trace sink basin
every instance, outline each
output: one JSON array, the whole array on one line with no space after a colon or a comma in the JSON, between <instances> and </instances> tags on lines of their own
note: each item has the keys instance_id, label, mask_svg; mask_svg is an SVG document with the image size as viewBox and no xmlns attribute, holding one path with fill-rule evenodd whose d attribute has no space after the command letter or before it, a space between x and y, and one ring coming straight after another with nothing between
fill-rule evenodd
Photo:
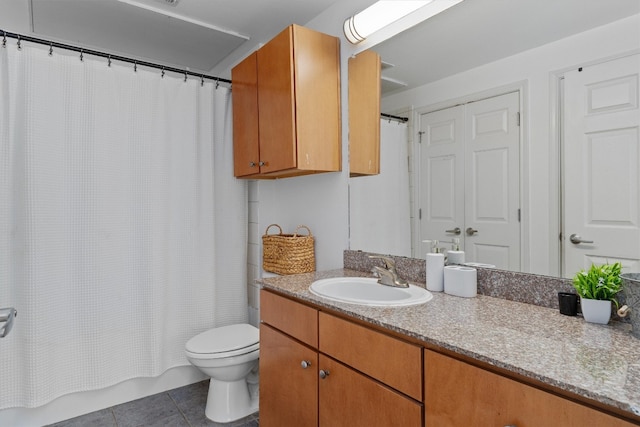
<instances>
[{"instance_id":1,"label":"sink basin","mask_svg":"<svg viewBox=\"0 0 640 427\"><path fill-rule=\"evenodd\" d=\"M348 277L338 277L318 280L312 283L309 289L311 293L321 297L336 301L371 306L390 306L394 307L414 305L426 303L433 298L432 294L424 288L412 285L408 288L397 288L379 284L376 278Z\"/></svg>"}]
</instances>

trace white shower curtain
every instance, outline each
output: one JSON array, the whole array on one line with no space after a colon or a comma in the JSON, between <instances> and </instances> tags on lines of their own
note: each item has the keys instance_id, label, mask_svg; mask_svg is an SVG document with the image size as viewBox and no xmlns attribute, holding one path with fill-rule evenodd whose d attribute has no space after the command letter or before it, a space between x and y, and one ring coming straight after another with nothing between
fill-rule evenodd
<instances>
[{"instance_id":1,"label":"white shower curtain","mask_svg":"<svg viewBox=\"0 0 640 427\"><path fill-rule=\"evenodd\" d=\"M189 364L183 353L186 340L211 327L247 321L246 284L246 185L232 177L230 90L199 79L168 74L116 62L108 66L104 59L57 50L50 57L47 47L23 44L20 51L10 42L0 53L0 307L13 306L19 311L11 334L0 340L0 408L40 406L64 394L107 387L130 378L157 376L172 367Z\"/></svg>"},{"instance_id":2,"label":"white shower curtain","mask_svg":"<svg viewBox=\"0 0 640 427\"><path fill-rule=\"evenodd\" d=\"M411 256L409 182L407 136L407 124L381 120L380 153L380 174L376 175L351 178L349 183L350 205L350 249L403 256Z\"/></svg>"}]
</instances>

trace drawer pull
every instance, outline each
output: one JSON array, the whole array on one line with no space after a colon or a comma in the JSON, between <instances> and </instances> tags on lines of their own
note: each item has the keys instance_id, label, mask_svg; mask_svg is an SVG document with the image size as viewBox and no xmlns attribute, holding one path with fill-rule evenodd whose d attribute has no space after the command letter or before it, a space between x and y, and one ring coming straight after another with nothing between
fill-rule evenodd
<instances>
[{"instance_id":1,"label":"drawer pull","mask_svg":"<svg viewBox=\"0 0 640 427\"><path fill-rule=\"evenodd\" d=\"M329 371L321 370L320 369L319 374L320 378L322 379L326 379L329 375Z\"/></svg>"},{"instance_id":2,"label":"drawer pull","mask_svg":"<svg viewBox=\"0 0 640 427\"><path fill-rule=\"evenodd\" d=\"M306 369L311 366L311 362L309 361L303 360L301 363L301 367L304 369Z\"/></svg>"}]
</instances>

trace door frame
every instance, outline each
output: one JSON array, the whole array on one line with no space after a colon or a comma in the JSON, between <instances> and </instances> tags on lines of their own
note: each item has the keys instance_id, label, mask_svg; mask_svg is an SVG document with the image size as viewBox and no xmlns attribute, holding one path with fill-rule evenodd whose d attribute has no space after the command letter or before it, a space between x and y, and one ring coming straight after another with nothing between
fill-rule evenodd
<instances>
[{"instance_id":1,"label":"door frame","mask_svg":"<svg viewBox=\"0 0 640 427\"><path fill-rule=\"evenodd\" d=\"M557 215L550 215L550 231L551 237L549 251L549 258L550 274L561 278L564 265L562 243L564 232L563 218L564 214L564 193L563 159L564 143L563 139L564 123L563 113L564 105L564 90L563 83L566 73L580 67L584 67L596 65L634 55L640 53L640 49L633 50L588 61L550 72L550 143L549 158L550 188L550 212L557 212Z\"/></svg>"},{"instance_id":2,"label":"door frame","mask_svg":"<svg viewBox=\"0 0 640 427\"><path fill-rule=\"evenodd\" d=\"M502 95L509 93L518 92L519 96L520 122L519 131L520 159L519 157L520 179L519 185L521 214L520 229L520 264L522 272L528 272L530 268L530 247L529 178L530 174L528 165L529 153L528 128L528 80L523 80L500 86L463 96L412 109L412 127L409 132L412 136L412 147L410 151L411 161L411 171L410 176L412 187L411 195L412 201L411 219L412 241L412 252L414 258L424 258L424 254L416 253L416 248L420 248L421 225L418 216L418 203L420 192L420 157L419 153L420 147L419 143L418 126L420 115L446 109L452 107Z\"/></svg>"}]
</instances>

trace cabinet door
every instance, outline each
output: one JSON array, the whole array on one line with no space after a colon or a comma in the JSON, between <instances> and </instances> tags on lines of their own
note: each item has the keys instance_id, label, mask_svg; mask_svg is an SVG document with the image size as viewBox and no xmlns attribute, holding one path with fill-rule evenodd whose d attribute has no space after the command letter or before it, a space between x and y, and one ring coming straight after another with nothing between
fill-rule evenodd
<instances>
[{"instance_id":1,"label":"cabinet door","mask_svg":"<svg viewBox=\"0 0 640 427\"><path fill-rule=\"evenodd\" d=\"M320 354L319 369L329 373L325 378L319 380L319 427L358 427L378 427L400 426L407 427L418 426L422 425L422 405L326 356ZM262 408L260 414L262 425ZM261 400L261 409L263 404Z\"/></svg>"},{"instance_id":2,"label":"cabinet door","mask_svg":"<svg viewBox=\"0 0 640 427\"><path fill-rule=\"evenodd\" d=\"M233 93L233 130L234 152L234 176L247 176L259 173L258 104L257 81L257 55L255 52L232 69Z\"/></svg>"},{"instance_id":3,"label":"cabinet door","mask_svg":"<svg viewBox=\"0 0 640 427\"><path fill-rule=\"evenodd\" d=\"M429 350L425 350L425 427L487 426L504 426L511 425L519 427L556 426L569 427L600 426L605 427L629 427L633 424L572 401Z\"/></svg>"},{"instance_id":4,"label":"cabinet door","mask_svg":"<svg viewBox=\"0 0 640 427\"><path fill-rule=\"evenodd\" d=\"M380 173L380 109L381 87L381 58L375 51L367 50L348 60L349 139L349 152L350 176L373 175Z\"/></svg>"},{"instance_id":5,"label":"cabinet door","mask_svg":"<svg viewBox=\"0 0 640 427\"><path fill-rule=\"evenodd\" d=\"M318 407L318 353L274 329L262 323L260 329L260 357L259 361L260 375L260 425L264 427L300 427L313 426L317 425ZM302 362L310 363L307 367L303 367Z\"/></svg>"},{"instance_id":6,"label":"cabinet door","mask_svg":"<svg viewBox=\"0 0 640 427\"><path fill-rule=\"evenodd\" d=\"M295 109L294 94L293 51L293 31L291 25L258 50L257 56L258 70L258 92L260 148L260 160L265 163L261 168L261 174L295 168L296 164Z\"/></svg>"}]
</instances>

